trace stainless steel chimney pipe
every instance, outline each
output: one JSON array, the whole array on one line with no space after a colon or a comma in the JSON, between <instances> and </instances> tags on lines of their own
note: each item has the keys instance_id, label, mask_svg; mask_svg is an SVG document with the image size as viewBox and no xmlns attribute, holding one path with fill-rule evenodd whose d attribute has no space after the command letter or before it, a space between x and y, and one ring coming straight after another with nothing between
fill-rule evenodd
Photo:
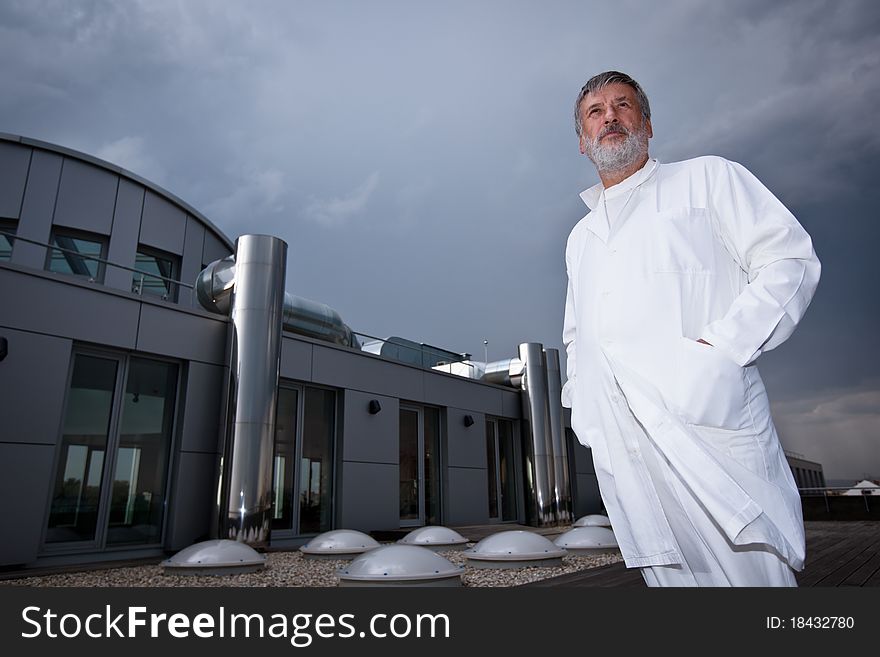
<instances>
[{"instance_id":1,"label":"stainless steel chimney pipe","mask_svg":"<svg viewBox=\"0 0 880 657\"><path fill-rule=\"evenodd\" d=\"M279 238L263 235L242 235L235 241L234 284L229 276L231 319L229 404L221 497L220 536L245 542L255 547L268 546L271 520L273 458L286 267L287 244Z\"/></svg>"},{"instance_id":2,"label":"stainless steel chimney pipe","mask_svg":"<svg viewBox=\"0 0 880 657\"><path fill-rule=\"evenodd\" d=\"M555 349L544 349L547 372L549 409L552 444L552 460L551 467L554 473L554 479L553 499L555 519L558 524L570 524L573 520L572 500L567 453L567 443L565 433L561 400L561 377L559 351Z\"/></svg>"},{"instance_id":3,"label":"stainless steel chimney pipe","mask_svg":"<svg viewBox=\"0 0 880 657\"><path fill-rule=\"evenodd\" d=\"M523 441L524 455L528 470L527 475L531 480L531 490L527 492L527 514L531 525L542 527L556 524L553 499L553 444L551 434L551 426L546 364L542 345L538 343L523 343L518 346L519 359L525 368L519 382L523 391L522 398L523 436L528 438Z\"/></svg>"}]
</instances>

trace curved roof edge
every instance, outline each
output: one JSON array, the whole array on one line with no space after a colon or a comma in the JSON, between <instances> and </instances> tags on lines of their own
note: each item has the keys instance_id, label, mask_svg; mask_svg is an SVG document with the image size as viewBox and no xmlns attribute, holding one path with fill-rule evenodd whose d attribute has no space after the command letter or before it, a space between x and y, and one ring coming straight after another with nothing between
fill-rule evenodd
<instances>
[{"instance_id":1,"label":"curved roof edge","mask_svg":"<svg viewBox=\"0 0 880 657\"><path fill-rule=\"evenodd\" d=\"M15 134L0 132L0 141L7 141L58 153L66 156L75 158L125 177L144 186L182 208L189 214L203 223L219 237L231 251L235 251L233 241L211 221L187 202L156 184L124 168L91 155L63 146Z\"/></svg>"}]
</instances>

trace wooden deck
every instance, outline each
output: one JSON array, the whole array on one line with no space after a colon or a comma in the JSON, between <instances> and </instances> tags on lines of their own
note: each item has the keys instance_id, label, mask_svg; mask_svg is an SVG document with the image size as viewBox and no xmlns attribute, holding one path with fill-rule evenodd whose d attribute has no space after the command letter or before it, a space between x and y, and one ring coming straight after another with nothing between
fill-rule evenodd
<instances>
[{"instance_id":1,"label":"wooden deck","mask_svg":"<svg viewBox=\"0 0 880 657\"><path fill-rule=\"evenodd\" d=\"M805 525L806 533L806 561L804 570L795 576L800 587L830 587L853 586L880 587L880 521L806 521ZM646 587L638 568L628 569L621 563L547 579L525 585L531 587Z\"/></svg>"}]
</instances>

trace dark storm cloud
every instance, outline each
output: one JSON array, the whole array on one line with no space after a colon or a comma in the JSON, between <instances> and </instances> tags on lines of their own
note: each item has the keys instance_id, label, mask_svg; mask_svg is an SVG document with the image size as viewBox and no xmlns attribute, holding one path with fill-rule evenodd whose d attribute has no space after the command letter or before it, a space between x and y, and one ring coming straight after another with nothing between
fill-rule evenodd
<instances>
[{"instance_id":1,"label":"dark storm cloud","mask_svg":"<svg viewBox=\"0 0 880 657\"><path fill-rule=\"evenodd\" d=\"M642 2L602 3L460 2L436 4L403 2L54 2L43 0L0 4L0 130L39 138L95 154L154 180L201 210L231 236L246 232L274 233L289 242L289 291L333 305L354 329L381 336L395 334L483 357L483 339L489 339L489 358L510 357L522 340L559 347L565 277L562 254L568 231L586 211L576 194L598 180L589 162L578 155L571 115L575 93L589 76L607 68L628 71L642 83L651 98L655 136L651 152L665 162L713 152L744 163L787 204L810 232L823 263L823 281L805 321L788 343L761 358L764 378L787 423L819 448L824 437L804 430L815 407L841 399L870 399L880 374L880 353L868 346L880 330L873 248L878 242L876 175L880 143L872 113L880 102L880 7L874 2ZM835 425L859 436L877 435L877 418L841 404Z\"/></svg>"}]
</instances>

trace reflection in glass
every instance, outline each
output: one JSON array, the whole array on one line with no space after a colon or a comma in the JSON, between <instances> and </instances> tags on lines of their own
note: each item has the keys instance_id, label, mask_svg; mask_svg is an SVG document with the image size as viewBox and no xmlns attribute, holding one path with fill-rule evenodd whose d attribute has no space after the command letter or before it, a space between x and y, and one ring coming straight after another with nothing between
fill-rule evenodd
<instances>
[{"instance_id":1,"label":"reflection in glass","mask_svg":"<svg viewBox=\"0 0 880 657\"><path fill-rule=\"evenodd\" d=\"M495 458L496 452L495 422L487 419L486 424L487 477L488 482L489 517L493 519L498 518L498 482Z\"/></svg>"},{"instance_id":2,"label":"reflection in glass","mask_svg":"<svg viewBox=\"0 0 880 657\"><path fill-rule=\"evenodd\" d=\"M103 267L101 263L87 256L102 258L102 242L56 234L53 238L53 245L61 248L55 248L50 251L47 267L50 271L80 276L97 281L101 280L103 273Z\"/></svg>"},{"instance_id":3,"label":"reflection in glass","mask_svg":"<svg viewBox=\"0 0 880 657\"><path fill-rule=\"evenodd\" d=\"M121 425L111 492L107 545L159 543L165 506L166 480L174 417L177 377L177 365L137 358L131 358L123 403Z\"/></svg>"},{"instance_id":4,"label":"reflection in glass","mask_svg":"<svg viewBox=\"0 0 880 657\"><path fill-rule=\"evenodd\" d=\"M14 239L14 237L10 234L15 232L13 228L0 222L0 261L7 261L11 259L12 248Z\"/></svg>"},{"instance_id":5,"label":"reflection in glass","mask_svg":"<svg viewBox=\"0 0 880 657\"><path fill-rule=\"evenodd\" d=\"M400 500L400 521L419 521L419 485L420 481L419 464L419 413L415 410L401 408L399 414L399 468Z\"/></svg>"},{"instance_id":6,"label":"reflection in glass","mask_svg":"<svg viewBox=\"0 0 880 657\"><path fill-rule=\"evenodd\" d=\"M514 520L517 518L516 497L516 477L514 455L515 444L513 426L513 422L506 420L497 420L498 437L499 487L501 498L502 521Z\"/></svg>"},{"instance_id":7,"label":"reflection in glass","mask_svg":"<svg viewBox=\"0 0 880 657\"><path fill-rule=\"evenodd\" d=\"M171 281L163 279L173 279L174 261L169 257L165 257L143 252L139 250L136 255L136 262L135 267L139 273L133 273L132 284L132 291L138 294L146 294L159 297L168 300L174 300L176 287Z\"/></svg>"},{"instance_id":8,"label":"reflection in glass","mask_svg":"<svg viewBox=\"0 0 880 657\"><path fill-rule=\"evenodd\" d=\"M277 407L274 455L273 492L274 505L272 515L272 530L291 530L293 525L293 496L296 458L295 454L298 405L298 390L280 387Z\"/></svg>"},{"instance_id":9,"label":"reflection in glass","mask_svg":"<svg viewBox=\"0 0 880 657\"><path fill-rule=\"evenodd\" d=\"M333 391L314 388L306 388L304 402L303 442L301 457L301 470L299 486L300 513L299 522L299 534L316 533L329 530L332 524L332 510L331 501L332 479L333 439L335 431L335 395Z\"/></svg>"},{"instance_id":10,"label":"reflection in glass","mask_svg":"<svg viewBox=\"0 0 880 657\"><path fill-rule=\"evenodd\" d=\"M117 360L79 354L75 358L63 428L61 452L56 471L55 482L46 538L47 543L95 540L104 458L107 445L117 368Z\"/></svg>"},{"instance_id":11,"label":"reflection in glass","mask_svg":"<svg viewBox=\"0 0 880 657\"><path fill-rule=\"evenodd\" d=\"M426 406L423 410L424 422L424 467L425 489L425 524L431 525L440 524L440 418L439 409Z\"/></svg>"}]
</instances>

